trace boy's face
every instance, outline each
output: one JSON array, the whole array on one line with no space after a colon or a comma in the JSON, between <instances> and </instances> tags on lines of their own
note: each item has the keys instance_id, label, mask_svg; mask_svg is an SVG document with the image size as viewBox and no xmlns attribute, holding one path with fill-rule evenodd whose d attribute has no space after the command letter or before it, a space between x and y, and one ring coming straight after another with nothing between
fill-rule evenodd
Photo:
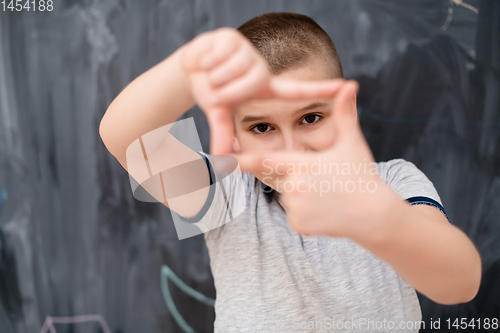
<instances>
[{"instance_id":1,"label":"boy's face","mask_svg":"<svg viewBox=\"0 0 500 333\"><path fill-rule=\"evenodd\" d=\"M236 153L247 152L288 151L298 152L313 151L319 151L329 148L335 141L336 134L333 119L332 100L285 101L281 100L258 100L247 102L236 109L234 115L236 135L233 141L233 148ZM327 79L325 67L312 64L280 73L279 77L301 80L322 80ZM352 109L356 114L356 105L355 96L353 96Z\"/></svg>"}]
</instances>

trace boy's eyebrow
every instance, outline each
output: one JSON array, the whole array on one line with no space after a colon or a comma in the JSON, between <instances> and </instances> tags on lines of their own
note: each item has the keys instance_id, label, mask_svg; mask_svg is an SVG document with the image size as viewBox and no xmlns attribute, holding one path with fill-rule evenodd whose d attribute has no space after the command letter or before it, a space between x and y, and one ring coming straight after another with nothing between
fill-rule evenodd
<instances>
[{"instance_id":1,"label":"boy's eyebrow","mask_svg":"<svg viewBox=\"0 0 500 333\"><path fill-rule=\"evenodd\" d=\"M294 114L300 113L312 110L318 108L323 107L328 105L328 103L326 102L314 102L309 105L294 112Z\"/></svg>"},{"instance_id":2,"label":"boy's eyebrow","mask_svg":"<svg viewBox=\"0 0 500 333\"><path fill-rule=\"evenodd\" d=\"M240 121L243 123L245 122L260 121L267 119L267 117L263 116L257 116L247 115Z\"/></svg>"},{"instance_id":3,"label":"boy's eyebrow","mask_svg":"<svg viewBox=\"0 0 500 333\"><path fill-rule=\"evenodd\" d=\"M328 105L328 103L324 102L314 102L294 112L294 114L301 113L312 110L318 108ZM242 123L246 122L259 121L265 120L268 118L265 116L258 116L246 115L241 121Z\"/></svg>"}]
</instances>

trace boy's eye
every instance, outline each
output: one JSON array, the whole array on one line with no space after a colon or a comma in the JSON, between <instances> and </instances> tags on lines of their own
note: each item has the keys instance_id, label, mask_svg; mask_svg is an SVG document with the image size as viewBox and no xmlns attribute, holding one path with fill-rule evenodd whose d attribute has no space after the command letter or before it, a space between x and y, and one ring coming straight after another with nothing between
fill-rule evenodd
<instances>
[{"instance_id":1,"label":"boy's eye","mask_svg":"<svg viewBox=\"0 0 500 333\"><path fill-rule=\"evenodd\" d=\"M255 126L251 129L251 130L258 134L262 134L266 132L272 128L269 125L265 124L259 124Z\"/></svg>"},{"instance_id":2,"label":"boy's eye","mask_svg":"<svg viewBox=\"0 0 500 333\"><path fill-rule=\"evenodd\" d=\"M320 116L315 114L309 114L311 115L307 115L302 119L301 123L304 124L312 124L316 122L320 119Z\"/></svg>"}]
</instances>

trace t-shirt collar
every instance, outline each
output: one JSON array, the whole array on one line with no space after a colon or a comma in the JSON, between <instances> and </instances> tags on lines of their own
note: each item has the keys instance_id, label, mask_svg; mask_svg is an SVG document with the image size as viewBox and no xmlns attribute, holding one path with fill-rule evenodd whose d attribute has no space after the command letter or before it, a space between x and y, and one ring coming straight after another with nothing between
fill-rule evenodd
<instances>
[{"instance_id":1,"label":"t-shirt collar","mask_svg":"<svg viewBox=\"0 0 500 333\"><path fill-rule=\"evenodd\" d=\"M260 182L261 184L261 188L263 192L265 198L267 202L267 203L271 203L273 196L273 192L275 192L271 187L267 185L262 182Z\"/></svg>"}]
</instances>

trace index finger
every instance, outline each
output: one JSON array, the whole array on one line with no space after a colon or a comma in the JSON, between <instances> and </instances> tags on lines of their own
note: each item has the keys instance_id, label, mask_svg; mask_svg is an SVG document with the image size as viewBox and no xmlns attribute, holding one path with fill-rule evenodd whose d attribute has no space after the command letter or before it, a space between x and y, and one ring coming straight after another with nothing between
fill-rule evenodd
<instances>
[{"instance_id":1,"label":"index finger","mask_svg":"<svg viewBox=\"0 0 500 333\"><path fill-rule=\"evenodd\" d=\"M230 107L220 105L209 108L211 109L206 114L210 132L210 154L215 155L227 155L232 153L232 141L234 133L234 126L232 118L232 110Z\"/></svg>"},{"instance_id":2,"label":"index finger","mask_svg":"<svg viewBox=\"0 0 500 333\"><path fill-rule=\"evenodd\" d=\"M334 79L318 81L304 81L273 77L271 80L270 85L271 97L289 100L314 99L318 99L334 97L338 93L345 82L345 79Z\"/></svg>"}]
</instances>

